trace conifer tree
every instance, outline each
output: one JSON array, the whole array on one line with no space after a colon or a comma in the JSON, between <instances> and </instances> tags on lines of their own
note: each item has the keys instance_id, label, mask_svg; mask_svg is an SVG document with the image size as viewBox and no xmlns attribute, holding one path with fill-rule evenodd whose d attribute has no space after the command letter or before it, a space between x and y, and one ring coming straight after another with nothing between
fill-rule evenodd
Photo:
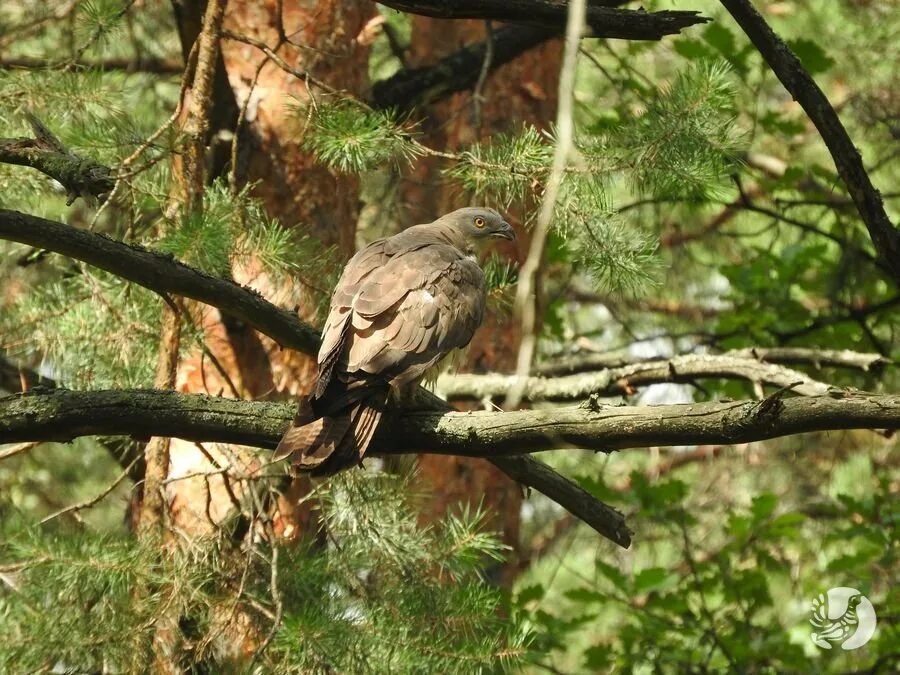
<instances>
[{"instance_id":1,"label":"conifer tree","mask_svg":"<svg viewBox=\"0 0 900 675\"><path fill-rule=\"evenodd\" d=\"M890 671L895 664L896 468L898 268L896 117L897 16L872 3L705 1L675 11L656 1L637 11L616 0L587 2L573 63L562 63L567 18L580 3L284 2L277 0L0 2L0 444L0 526L0 672L337 672ZM312 386L317 332L342 265L358 246L471 202L509 213L523 243L484 258L490 305L482 340L396 416L364 468L314 482L268 460L297 398ZM826 660L808 638L806 602L833 586L857 586L885 617L868 647ZM535 329L524 324L516 288L532 262ZM526 379L512 374L522 339L535 344ZM548 202L566 131L575 130ZM448 412L450 406L487 410L466 417ZM575 89L557 88L571 67Z\"/></svg>"}]
</instances>

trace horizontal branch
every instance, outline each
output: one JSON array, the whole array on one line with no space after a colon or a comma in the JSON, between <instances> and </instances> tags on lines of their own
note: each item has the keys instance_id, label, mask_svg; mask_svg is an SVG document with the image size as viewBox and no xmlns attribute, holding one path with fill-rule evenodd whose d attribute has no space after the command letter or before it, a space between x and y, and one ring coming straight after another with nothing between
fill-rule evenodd
<instances>
[{"instance_id":1,"label":"horizontal branch","mask_svg":"<svg viewBox=\"0 0 900 675\"><path fill-rule=\"evenodd\" d=\"M836 167L867 228L878 255L892 271L895 282L900 282L900 231L889 219L878 191L873 185L856 148L832 105L798 58L765 21L749 0L721 0L722 4L746 34L786 89L799 104L816 127L831 154Z\"/></svg>"},{"instance_id":2,"label":"horizontal branch","mask_svg":"<svg viewBox=\"0 0 900 675\"><path fill-rule=\"evenodd\" d=\"M826 367L857 369L867 372L878 372L893 362L877 353L856 352L849 350L830 350L810 348L779 347L767 348L753 347L728 351L720 355L742 359L753 359L769 363L796 366L806 366L818 369ZM635 359L624 351L574 354L551 360L535 367L535 372L545 377L559 375L568 375L614 368L620 368L635 363ZM648 361L666 361L661 356Z\"/></svg>"},{"instance_id":3,"label":"horizontal branch","mask_svg":"<svg viewBox=\"0 0 900 675\"><path fill-rule=\"evenodd\" d=\"M161 294L174 294L212 305L271 337L280 345L309 354L317 353L320 334L293 313L272 305L256 292L229 280L215 277L183 264L169 255L154 252L60 223L14 211L0 209L0 238L49 250L89 264Z\"/></svg>"},{"instance_id":4,"label":"horizontal branch","mask_svg":"<svg viewBox=\"0 0 900 675\"><path fill-rule=\"evenodd\" d=\"M804 348L782 347L765 348L755 347L726 352L730 356L754 358L764 362L788 365L805 365L817 368L828 367L858 369L867 372L877 372L893 362L877 353L856 352L849 350L835 350Z\"/></svg>"},{"instance_id":5,"label":"horizontal branch","mask_svg":"<svg viewBox=\"0 0 900 675\"><path fill-rule=\"evenodd\" d=\"M881 395L833 390L830 395L784 398L774 396L763 400L645 406L603 406L592 400L582 406L506 412L462 412L402 411L382 427L388 433L377 433L370 450L374 454L430 453L492 458L574 447L608 452L617 449L680 445L744 443L809 432L854 429L900 429L900 395ZM171 436L191 441L235 443L273 450L296 411L292 404L230 399L169 391L137 390L79 392L61 389L41 390L0 398L0 444L42 440L64 442L86 435Z\"/></svg>"},{"instance_id":6,"label":"horizontal branch","mask_svg":"<svg viewBox=\"0 0 900 675\"><path fill-rule=\"evenodd\" d=\"M484 62L487 42L479 42L465 47L449 55L433 65L421 67L404 69L385 79L374 83L369 103L374 108L408 111L416 107L436 102L457 92L467 90L476 84ZM524 52L557 35L557 31L531 26L506 26L495 31L493 35L493 52L489 67L492 71L511 61Z\"/></svg>"},{"instance_id":7,"label":"horizontal branch","mask_svg":"<svg viewBox=\"0 0 900 675\"><path fill-rule=\"evenodd\" d=\"M179 74L183 72L185 66L178 60L153 57L121 58L111 58L102 60L60 61L54 61L29 57L9 57L0 60L0 69L17 70L58 70L71 68L88 69L94 69L106 71L124 71L130 73L140 72L154 74Z\"/></svg>"},{"instance_id":8,"label":"horizontal branch","mask_svg":"<svg viewBox=\"0 0 900 675\"><path fill-rule=\"evenodd\" d=\"M826 394L830 387L798 371L747 357L727 355L684 355L665 360L652 360L593 372L548 378L539 376L527 378L523 388L523 399L533 401L569 401L587 398L592 395L603 396L631 395L636 387L660 383L687 383L706 378L721 378L740 379L789 388L796 393L808 396ZM440 376L435 388L449 400L478 400L503 397L519 379L514 375L492 374L457 374Z\"/></svg>"},{"instance_id":9,"label":"horizontal branch","mask_svg":"<svg viewBox=\"0 0 900 675\"><path fill-rule=\"evenodd\" d=\"M70 151L33 115L29 115L29 120L36 138L0 138L0 163L31 167L54 179L64 186L68 194L67 204L71 204L79 196L102 197L110 192L114 185L114 176L111 169L89 158L85 158Z\"/></svg>"},{"instance_id":10,"label":"horizontal branch","mask_svg":"<svg viewBox=\"0 0 900 675\"><path fill-rule=\"evenodd\" d=\"M382 4L404 12L444 19L480 19L537 26L562 33L565 26L568 3L558 0L382 0ZM687 27L708 22L708 18L701 16L697 11L667 11L651 12L613 8L605 5L622 3L598 2L589 2L586 18L587 33L584 37L615 38L634 40L658 40L668 35L676 34Z\"/></svg>"}]
</instances>

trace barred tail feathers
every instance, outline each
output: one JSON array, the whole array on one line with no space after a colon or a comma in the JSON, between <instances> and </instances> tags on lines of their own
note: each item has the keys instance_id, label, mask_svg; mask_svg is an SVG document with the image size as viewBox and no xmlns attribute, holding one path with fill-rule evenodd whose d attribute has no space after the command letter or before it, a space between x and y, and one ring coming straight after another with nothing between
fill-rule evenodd
<instances>
[{"instance_id":1,"label":"barred tail feathers","mask_svg":"<svg viewBox=\"0 0 900 675\"><path fill-rule=\"evenodd\" d=\"M302 401L296 417L278 445L274 456L275 460L291 457L292 462L298 470L321 476L329 475L358 464L363 457L377 428L387 402L389 391L388 386L368 389L361 398L351 401L341 400L346 406L335 411L331 406L327 414L318 418L308 398Z\"/></svg>"}]
</instances>

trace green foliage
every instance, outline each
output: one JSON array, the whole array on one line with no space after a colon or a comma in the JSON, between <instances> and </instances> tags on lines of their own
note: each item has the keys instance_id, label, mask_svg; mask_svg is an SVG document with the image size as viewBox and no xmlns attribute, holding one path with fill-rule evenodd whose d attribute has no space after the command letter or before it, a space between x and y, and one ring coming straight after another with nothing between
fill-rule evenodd
<instances>
[{"instance_id":1,"label":"green foliage","mask_svg":"<svg viewBox=\"0 0 900 675\"><path fill-rule=\"evenodd\" d=\"M0 315L0 347L23 362L37 361L55 378L70 386L91 388L147 386L151 384L156 355L157 330L160 302L154 294L136 285L126 284L108 274L78 266L63 272L59 278L22 294L16 302Z\"/></svg>"},{"instance_id":2,"label":"green foliage","mask_svg":"<svg viewBox=\"0 0 900 675\"><path fill-rule=\"evenodd\" d=\"M17 592L0 596L0 629L6 637L0 647L0 663L5 671L20 672L39 668L49 654L68 671L113 670L139 670L147 657L145 649L163 613L175 609L195 642L194 657L226 667L215 646L220 628L215 612L251 612L260 605L268 611L278 602L285 610L277 626L262 616L260 630L276 630L269 650L259 655L268 672L338 671L465 672L516 665L527 652L527 633L517 622L504 619L499 612L502 595L482 578L485 561L500 559L503 546L483 529L484 512L465 510L432 527L418 526L411 479L353 471L319 488L328 547L302 546L278 549L277 563L269 544L245 541L248 555L230 555L224 538L162 555L131 540L84 534L14 529L0 548L0 566L8 570ZM243 597L238 591L240 578L245 585Z\"/></svg>"},{"instance_id":3,"label":"green foliage","mask_svg":"<svg viewBox=\"0 0 900 675\"><path fill-rule=\"evenodd\" d=\"M649 480L642 472L632 472L628 491L615 491L589 477L583 485L626 510L638 509L642 523L641 541L632 555L613 556L598 550L589 569L583 555L578 574L566 574L559 590L525 579L513 602L535 628L535 643L545 651L539 662L590 672L683 672L700 668L710 672L842 672L891 658L897 631L889 620L880 623L874 640L857 652L825 653L810 641L810 601L828 588L845 585L859 589L873 602L879 617L893 613L898 599L889 589L900 538L884 526L899 515L887 479L861 481L870 491L860 500L841 492L833 499L819 494L815 509L797 510L771 492L759 491L748 504L699 509L697 491L680 479ZM650 543L652 536L660 536L659 544ZM850 480L861 486L858 473Z\"/></svg>"},{"instance_id":4,"label":"green foliage","mask_svg":"<svg viewBox=\"0 0 900 675\"><path fill-rule=\"evenodd\" d=\"M649 102L645 113L623 124L616 133L620 160L631 168L635 192L656 197L689 199L709 199L722 193L723 183L734 168L736 154L741 145L740 136L736 130L733 103L734 91L729 81L729 71L724 65L714 63L685 69L680 72L670 87L663 89Z\"/></svg>"},{"instance_id":5,"label":"green foliage","mask_svg":"<svg viewBox=\"0 0 900 675\"><path fill-rule=\"evenodd\" d=\"M118 0L87 0L80 3L76 15L77 26L76 35L83 46L95 46L101 49L108 45L117 35L117 30L120 26L126 10L129 3Z\"/></svg>"},{"instance_id":6,"label":"green foliage","mask_svg":"<svg viewBox=\"0 0 900 675\"><path fill-rule=\"evenodd\" d=\"M304 117L308 116L308 128L303 138L304 147L313 152L319 161L339 171L346 173L359 173L389 162L397 164L408 163L421 154L421 150L391 113L371 110L350 100L331 104L320 104L302 112Z\"/></svg>"},{"instance_id":7,"label":"green foliage","mask_svg":"<svg viewBox=\"0 0 900 675\"><path fill-rule=\"evenodd\" d=\"M788 45L801 62L806 69L813 75L824 73L834 65L834 61L817 42L803 38L799 38L794 40L789 41Z\"/></svg>"},{"instance_id":8,"label":"green foliage","mask_svg":"<svg viewBox=\"0 0 900 675\"><path fill-rule=\"evenodd\" d=\"M460 155L459 160L445 172L475 195L488 197L507 207L514 202L524 201L533 190L534 181L545 181L552 160L553 150L553 138L531 126L525 126L520 133L501 135L485 143L473 145Z\"/></svg>"},{"instance_id":9,"label":"green foliage","mask_svg":"<svg viewBox=\"0 0 900 675\"><path fill-rule=\"evenodd\" d=\"M135 602L134 593L142 586L158 587L171 581L172 569L167 570L156 561L151 551L143 550L131 541L93 535L59 538L34 532L18 532L15 538L7 539L0 551L4 561L21 561L21 570L14 573L15 594L0 598L0 620L5 638L0 646L0 667L7 672L31 672L45 667L49 655L69 672L85 672L95 670L105 663L122 670L138 671L147 660L145 647L152 636L155 621L169 599L162 593L149 594Z\"/></svg>"},{"instance_id":10,"label":"green foliage","mask_svg":"<svg viewBox=\"0 0 900 675\"><path fill-rule=\"evenodd\" d=\"M481 532L483 513L464 510L434 528L423 528L416 523L416 513L409 495L416 493L410 480L363 472L344 473L324 494L324 522L334 548L324 555L304 554L290 558L285 568L317 568L312 574L291 573L292 585L284 589L287 604L301 611L287 614L274 646L277 654L299 660L294 667L300 671L321 669L325 664L342 673L368 669L383 672L394 671L465 672L518 662L525 653L525 635L516 624L503 620L498 613L501 595L481 578L486 560L499 558L503 547L493 537Z\"/></svg>"}]
</instances>

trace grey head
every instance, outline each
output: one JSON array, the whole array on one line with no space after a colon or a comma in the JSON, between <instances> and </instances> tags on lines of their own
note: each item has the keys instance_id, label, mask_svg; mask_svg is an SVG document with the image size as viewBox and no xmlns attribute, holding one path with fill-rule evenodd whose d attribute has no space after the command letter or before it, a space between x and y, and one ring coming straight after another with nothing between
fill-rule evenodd
<instances>
[{"instance_id":1,"label":"grey head","mask_svg":"<svg viewBox=\"0 0 900 675\"><path fill-rule=\"evenodd\" d=\"M486 207L466 207L452 212L441 217L433 224L450 225L467 239L472 240L499 238L510 240L515 239L515 232L497 211Z\"/></svg>"}]
</instances>

